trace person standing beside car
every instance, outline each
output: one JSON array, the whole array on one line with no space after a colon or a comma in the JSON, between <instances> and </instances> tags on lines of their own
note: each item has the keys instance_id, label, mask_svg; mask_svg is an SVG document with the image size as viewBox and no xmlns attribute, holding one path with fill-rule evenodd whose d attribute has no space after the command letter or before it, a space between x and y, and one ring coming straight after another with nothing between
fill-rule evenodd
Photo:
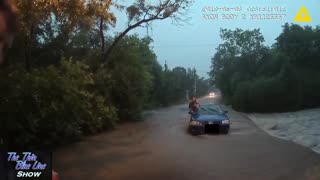
<instances>
[{"instance_id":1,"label":"person standing beside car","mask_svg":"<svg viewBox=\"0 0 320 180\"><path fill-rule=\"evenodd\" d=\"M190 112L196 112L200 104L199 103L197 99L195 99L197 98L193 96L189 104L189 108Z\"/></svg>"}]
</instances>

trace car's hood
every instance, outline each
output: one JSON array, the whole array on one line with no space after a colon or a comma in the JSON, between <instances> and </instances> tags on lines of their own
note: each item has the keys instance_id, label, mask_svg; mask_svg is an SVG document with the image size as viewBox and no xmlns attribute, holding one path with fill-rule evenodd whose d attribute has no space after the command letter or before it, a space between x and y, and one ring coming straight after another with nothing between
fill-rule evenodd
<instances>
[{"instance_id":1,"label":"car's hood","mask_svg":"<svg viewBox=\"0 0 320 180\"><path fill-rule=\"evenodd\" d=\"M196 115L192 115L192 119L194 120L201 121L220 121L228 119L228 117L224 114L220 114L208 115L194 114Z\"/></svg>"}]
</instances>

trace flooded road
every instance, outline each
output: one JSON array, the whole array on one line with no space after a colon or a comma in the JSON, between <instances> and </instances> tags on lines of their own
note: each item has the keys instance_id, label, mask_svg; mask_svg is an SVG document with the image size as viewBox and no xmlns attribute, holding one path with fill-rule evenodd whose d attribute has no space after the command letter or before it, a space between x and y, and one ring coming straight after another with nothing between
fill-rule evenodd
<instances>
[{"instance_id":1,"label":"flooded road","mask_svg":"<svg viewBox=\"0 0 320 180\"><path fill-rule=\"evenodd\" d=\"M287 180L320 180L320 156L308 149L288 141L281 140L270 136L258 128L245 116L228 108L230 118L232 122L229 135L210 135L192 136L187 133L188 117L187 104L153 111L149 114L145 121L120 125L113 131L90 137L80 142L58 150L54 154L54 167L59 173L62 180L125 180L129 179L146 180L193 180L197 179L206 180ZM203 99L199 102L206 103L210 99Z\"/></svg>"}]
</instances>

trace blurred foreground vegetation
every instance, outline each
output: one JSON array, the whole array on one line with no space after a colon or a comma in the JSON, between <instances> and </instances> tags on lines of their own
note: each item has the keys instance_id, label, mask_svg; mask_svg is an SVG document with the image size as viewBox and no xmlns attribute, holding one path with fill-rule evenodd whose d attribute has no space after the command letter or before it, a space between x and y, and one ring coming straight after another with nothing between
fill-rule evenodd
<instances>
[{"instance_id":1,"label":"blurred foreground vegetation","mask_svg":"<svg viewBox=\"0 0 320 180\"><path fill-rule=\"evenodd\" d=\"M320 27L303 27L293 24L285 24L281 33L272 47L268 47L263 44L264 39L259 29L251 30L243 30L239 29L233 30L221 29L221 37L224 42L220 44L215 55L212 59L212 69L210 73L211 79L214 84L221 89L226 102L232 105L236 110L248 112L275 112L292 111L320 106Z\"/></svg>"},{"instance_id":2,"label":"blurred foreground vegetation","mask_svg":"<svg viewBox=\"0 0 320 180\"><path fill-rule=\"evenodd\" d=\"M117 19L109 10L111 6L122 8L108 1L91 0L87 1L25 0L16 0L19 11L19 30L11 48L6 50L5 58L6 62L0 69L0 112L1 122L0 137L11 147L36 147L40 148L57 146L101 131L113 128L117 122L140 120L142 112L147 109L171 105L186 98L186 90L192 90L195 79L198 83L198 96L207 92L209 82L196 75L195 69L186 69L182 67L169 68L160 65L151 47L152 39L148 37L141 38L136 35L124 35L107 58L109 63L105 63L104 55L105 51L114 41L115 37L106 34L109 28L113 26ZM129 18L138 19L133 11L135 7L127 8ZM139 1L141 10L143 1ZM165 12L168 17L171 12Z\"/></svg>"}]
</instances>

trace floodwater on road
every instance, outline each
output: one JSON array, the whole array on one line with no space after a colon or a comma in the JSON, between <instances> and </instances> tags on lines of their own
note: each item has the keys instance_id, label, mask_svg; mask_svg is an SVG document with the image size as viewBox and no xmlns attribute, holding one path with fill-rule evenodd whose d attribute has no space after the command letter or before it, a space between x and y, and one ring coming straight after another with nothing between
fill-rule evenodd
<instances>
[{"instance_id":1,"label":"floodwater on road","mask_svg":"<svg viewBox=\"0 0 320 180\"><path fill-rule=\"evenodd\" d=\"M258 128L244 115L229 108L225 107L229 112L229 116L232 122L229 135L207 135L193 136L187 133L189 118L187 105L185 104L153 111L144 121L119 125L114 131L100 134L86 139L82 141L57 150L54 154L54 162L53 166L59 173L62 180L68 179L81 180L124 180L128 179L151 180L192 180L196 179L209 180L291 180L320 180L320 156L312 151L299 145L270 136ZM203 98L200 103L207 103L209 99Z\"/></svg>"}]
</instances>

